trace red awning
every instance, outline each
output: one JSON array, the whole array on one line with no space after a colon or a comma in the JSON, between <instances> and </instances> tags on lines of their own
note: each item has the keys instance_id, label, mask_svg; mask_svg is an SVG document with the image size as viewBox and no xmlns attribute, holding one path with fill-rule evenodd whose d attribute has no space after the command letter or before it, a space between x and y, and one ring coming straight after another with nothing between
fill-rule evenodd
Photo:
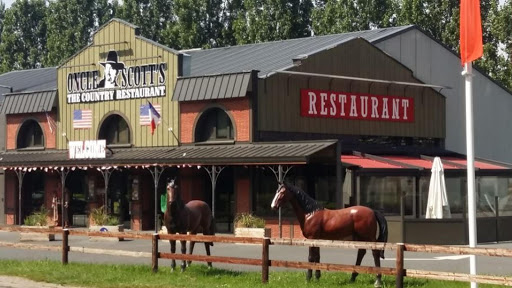
<instances>
[{"instance_id":1,"label":"red awning","mask_svg":"<svg viewBox=\"0 0 512 288\"><path fill-rule=\"evenodd\" d=\"M357 166L364 169L431 169L432 167L434 157L421 156L417 157L409 156L383 155L378 156L360 153L356 155L342 155L341 160L343 164L347 164L351 166ZM467 163L466 159L453 157L440 157L445 170L463 170L467 169ZM486 170L512 170L512 165L502 164L479 159L475 161L475 169Z\"/></svg>"}]
</instances>

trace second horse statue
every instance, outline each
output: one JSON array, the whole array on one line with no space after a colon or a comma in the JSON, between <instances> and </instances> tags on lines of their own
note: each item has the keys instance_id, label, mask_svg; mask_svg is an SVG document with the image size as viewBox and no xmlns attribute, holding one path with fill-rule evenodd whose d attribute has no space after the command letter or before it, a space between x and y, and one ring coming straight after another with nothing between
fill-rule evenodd
<instances>
[{"instance_id":1,"label":"second horse statue","mask_svg":"<svg viewBox=\"0 0 512 288\"><path fill-rule=\"evenodd\" d=\"M185 204L182 199L174 178L167 184L167 206L164 215L164 224L167 228L168 234L185 234L189 233L192 234L203 233L203 235L214 235L214 221L211 210L208 204L200 200L193 200ZM170 240L170 247L171 253L175 253L176 247L176 240ZM205 249L208 256L210 255L210 246L214 246L212 242L205 242ZM180 241L182 254L186 254L186 241ZM193 253L194 246L195 242L190 241L189 254ZM176 264L174 258L171 263L172 272L174 271ZM185 261L182 262L181 271L183 272L187 266ZM208 267L212 266L211 262L208 262ZM188 261L189 266L192 261Z\"/></svg>"}]
</instances>

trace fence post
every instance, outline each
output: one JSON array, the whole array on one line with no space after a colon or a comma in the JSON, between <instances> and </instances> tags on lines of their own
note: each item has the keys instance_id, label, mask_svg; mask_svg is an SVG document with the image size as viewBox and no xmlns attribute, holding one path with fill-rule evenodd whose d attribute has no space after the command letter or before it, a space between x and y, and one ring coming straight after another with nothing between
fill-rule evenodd
<instances>
[{"instance_id":1,"label":"fence post","mask_svg":"<svg viewBox=\"0 0 512 288\"><path fill-rule=\"evenodd\" d=\"M62 264L66 265L67 263L68 265L68 254L69 250L68 241L69 230L67 229L63 229L62 236Z\"/></svg>"},{"instance_id":2,"label":"fence post","mask_svg":"<svg viewBox=\"0 0 512 288\"><path fill-rule=\"evenodd\" d=\"M397 272L396 279L396 287L399 288L403 288L404 272L404 243L397 243L396 267L396 274Z\"/></svg>"},{"instance_id":3,"label":"fence post","mask_svg":"<svg viewBox=\"0 0 512 288\"><path fill-rule=\"evenodd\" d=\"M262 242L263 245L262 250L262 283L268 283L269 271L269 252L270 238L266 237L265 237Z\"/></svg>"},{"instance_id":4,"label":"fence post","mask_svg":"<svg viewBox=\"0 0 512 288\"><path fill-rule=\"evenodd\" d=\"M158 233L154 233L152 236L152 272L155 273L158 271L158 241L159 237Z\"/></svg>"}]
</instances>

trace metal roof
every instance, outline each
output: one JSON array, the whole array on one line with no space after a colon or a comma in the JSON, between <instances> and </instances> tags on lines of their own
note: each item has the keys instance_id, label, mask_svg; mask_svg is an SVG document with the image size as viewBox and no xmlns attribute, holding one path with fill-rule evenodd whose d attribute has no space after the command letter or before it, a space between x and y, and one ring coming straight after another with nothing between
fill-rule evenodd
<instances>
[{"instance_id":1,"label":"metal roof","mask_svg":"<svg viewBox=\"0 0 512 288\"><path fill-rule=\"evenodd\" d=\"M7 94L12 93L21 93L37 91L43 91L56 90L57 86L57 72L55 67L48 68L24 70L11 71L0 75L0 103L2 103L1 111L4 111L3 102ZM30 112L40 111L42 110L38 107L29 108ZM30 104L23 103L24 106L30 106ZM26 107L22 109L29 109ZM14 108L9 108L10 110Z\"/></svg>"},{"instance_id":2,"label":"metal roof","mask_svg":"<svg viewBox=\"0 0 512 288\"><path fill-rule=\"evenodd\" d=\"M13 91L8 91L10 90L2 87L0 91L4 93L19 92L38 91L49 90L53 90L57 88L57 72L55 67L48 68L44 68L25 70L21 70L11 71L0 75L0 83L1 85L13 87Z\"/></svg>"},{"instance_id":3,"label":"metal roof","mask_svg":"<svg viewBox=\"0 0 512 288\"><path fill-rule=\"evenodd\" d=\"M252 70L259 70L259 76L263 77L269 73L278 70L282 70L291 67L293 59L298 58L303 58L316 53L329 49L356 38L363 38L372 43L376 43L391 36L401 33L413 28L413 25L354 32L347 33L328 35L269 42L235 46L202 50L189 50L182 52L191 55L191 76L199 76L215 74L221 74Z\"/></svg>"},{"instance_id":4,"label":"metal roof","mask_svg":"<svg viewBox=\"0 0 512 288\"><path fill-rule=\"evenodd\" d=\"M56 102L57 90L50 90L48 91L42 91L19 93L12 93L5 95L5 99L0 108L0 113L5 114L17 114L30 113L47 112L51 111L53 107Z\"/></svg>"},{"instance_id":5,"label":"metal roof","mask_svg":"<svg viewBox=\"0 0 512 288\"><path fill-rule=\"evenodd\" d=\"M8 151L0 153L0 167L8 168L21 167L49 167L64 166L68 167L105 166L180 165L252 165L275 164L305 164L310 162L315 155L327 148L332 148L332 160L335 162L336 140L324 140L322 141L314 141L236 144L232 145L212 145L147 148L132 148L112 149L110 155L103 159L68 159L68 150L22 151ZM322 152L318 157L325 157Z\"/></svg>"},{"instance_id":6,"label":"metal roof","mask_svg":"<svg viewBox=\"0 0 512 288\"><path fill-rule=\"evenodd\" d=\"M342 155L341 158L343 165L348 166L355 166L364 169L409 169L429 171L432 167L434 157L421 155L417 156L377 155L358 153L354 153L354 155ZM512 171L512 164L502 163L489 160L481 159L475 159L475 171L492 170ZM443 168L447 171L453 171L458 170L463 171L467 171L467 161L463 158L441 156L441 161L443 164Z\"/></svg>"},{"instance_id":7,"label":"metal roof","mask_svg":"<svg viewBox=\"0 0 512 288\"><path fill-rule=\"evenodd\" d=\"M178 78L172 100L175 101L194 101L201 100L224 99L230 98L245 97L251 86L251 72L242 72L229 74Z\"/></svg>"}]
</instances>

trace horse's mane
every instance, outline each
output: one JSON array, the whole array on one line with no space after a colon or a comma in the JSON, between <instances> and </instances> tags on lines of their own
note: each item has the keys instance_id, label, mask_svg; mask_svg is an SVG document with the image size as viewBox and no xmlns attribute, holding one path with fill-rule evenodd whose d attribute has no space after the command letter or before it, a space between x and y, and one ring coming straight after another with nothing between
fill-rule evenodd
<instances>
[{"instance_id":1,"label":"horse's mane","mask_svg":"<svg viewBox=\"0 0 512 288\"><path fill-rule=\"evenodd\" d=\"M320 210L322 210L325 208L312 198L299 188L295 186L288 183L284 183L285 187L290 191L293 193L299 204L305 212L306 214Z\"/></svg>"}]
</instances>

